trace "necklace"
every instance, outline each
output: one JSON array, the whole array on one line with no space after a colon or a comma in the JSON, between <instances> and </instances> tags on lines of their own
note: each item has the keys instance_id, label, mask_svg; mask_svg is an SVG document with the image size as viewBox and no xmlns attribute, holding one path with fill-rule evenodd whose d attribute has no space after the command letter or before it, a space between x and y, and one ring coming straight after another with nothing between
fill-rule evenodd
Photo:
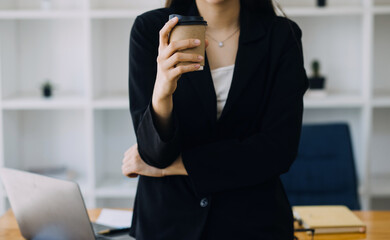
<instances>
[{"instance_id":1,"label":"necklace","mask_svg":"<svg viewBox=\"0 0 390 240\"><path fill-rule=\"evenodd\" d=\"M219 41L214 38L207 33L206 35L208 35L213 41L217 42L219 47L222 48L224 46L224 42L228 40L229 39L238 32L240 28L238 27L235 31L224 40L223 41Z\"/></svg>"}]
</instances>

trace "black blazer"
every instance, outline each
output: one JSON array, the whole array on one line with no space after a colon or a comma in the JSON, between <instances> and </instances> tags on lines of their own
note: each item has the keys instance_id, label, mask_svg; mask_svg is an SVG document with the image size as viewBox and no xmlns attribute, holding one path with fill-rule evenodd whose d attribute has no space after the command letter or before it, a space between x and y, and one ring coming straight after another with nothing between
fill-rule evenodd
<instances>
[{"instance_id":1,"label":"black blazer","mask_svg":"<svg viewBox=\"0 0 390 240\"><path fill-rule=\"evenodd\" d=\"M207 58L204 70L183 74L173 97L174 105L173 113L174 129L170 138L163 140L156 129L151 100L157 69L156 59L158 54L159 38L159 31L168 19L168 14L200 15L195 3L186 11L182 12L169 8L158 9L144 13L136 18L131 31L130 44L129 84L130 108L138 143L139 152L143 160L150 165L160 168L168 167L181 153L188 176L171 176L160 178L140 176L138 185L130 234L138 240L149 240L162 239L167 240L224 239L293 239L293 218L291 208L279 178L280 174L287 172L296 157L301 128L303 107L303 96L308 86L306 74L304 69L301 42L301 31L295 23L285 18L255 13L242 4L240 16L241 33L231 88L221 116L217 121L216 98Z\"/></svg>"}]
</instances>

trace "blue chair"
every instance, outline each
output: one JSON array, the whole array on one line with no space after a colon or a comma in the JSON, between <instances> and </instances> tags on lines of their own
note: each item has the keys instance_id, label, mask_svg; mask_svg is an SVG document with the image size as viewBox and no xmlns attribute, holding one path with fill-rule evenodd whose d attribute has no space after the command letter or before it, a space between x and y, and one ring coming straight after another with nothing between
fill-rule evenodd
<instances>
[{"instance_id":1,"label":"blue chair","mask_svg":"<svg viewBox=\"0 0 390 240\"><path fill-rule=\"evenodd\" d=\"M357 191L357 180L349 128L347 124L341 123L333 124L316 124L304 125L302 128L301 139L297 158L287 173L282 175L281 178L290 202L292 206L303 205L345 205L351 209L358 210L360 208Z\"/></svg>"}]
</instances>

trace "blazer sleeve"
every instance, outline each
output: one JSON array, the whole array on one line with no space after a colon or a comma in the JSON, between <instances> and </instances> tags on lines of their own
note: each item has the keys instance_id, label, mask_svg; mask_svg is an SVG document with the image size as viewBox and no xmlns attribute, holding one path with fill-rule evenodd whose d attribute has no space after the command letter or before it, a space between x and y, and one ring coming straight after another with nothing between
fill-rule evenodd
<instances>
[{"instance_id":1,"label":"blazer sleeve","mask_svg":"<svg viewBox=\"0 0 390 240\"><path fill-rule=\"evenodd\" d=\"M262 183L288 171L296 156L299 143L303 110L303 96L308 87L308 81L304 68L301 39L302 33L298 26L294 24L294 32L290 31L289 37L283 47L283 52L277 64L278 67L273 78L274 84L268 105L261 124L260 131L245 139L228 139L202 145L189 149L183 150L182 155L183 163L198 194L207 195L216 192L229 190Z\"/></svg>"},{"instance_id":2,"label":"blazer sleeve","mask_svg":"<svg viewBox=\"0 0 390 240\"><path fill-rule=\"evenodd\" d=\"M157 65L156 60L158 53L158 26L150 20L146 21L141 15L136 18L133 24L130 35L129 58L129 92L130 110L134 128L136 134L138 146L138 150L141 157L146 164L159 168L164 168L170 165L179 156L180 150L180 136L175 112L173 112L173 125L172 132L164 138L161 136L156 127L154 114L151 102L157 71Z\"/></svg>"}]
</instances>

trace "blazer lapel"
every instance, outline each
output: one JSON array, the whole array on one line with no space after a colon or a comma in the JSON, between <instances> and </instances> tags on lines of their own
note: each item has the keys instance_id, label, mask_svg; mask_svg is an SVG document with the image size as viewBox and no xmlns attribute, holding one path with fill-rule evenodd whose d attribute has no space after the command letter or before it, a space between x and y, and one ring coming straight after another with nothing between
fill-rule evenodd
<instances>
[{"instance_id":1,"label":"blazer lapel","mask_svg":"<svg viewBox=\"0 0 390 240\"><path fill-rule=\"evenodd\" d=\"M266 61L267 44L265 44L266 26L266 21L272 19L268 16L265 16L258 13L256 14L247 10L248 11L243 11L241 6L240 19L240 31L239 44L235 62L235 66L231 85L225 105L220 117L219 121L225 118L234 105L239 99L249 81L258 79L253 79L261 64L267 64Z\"/></svg>"},{"instance_id":2,"label":"blazer lapel","mask_svg":"<svg viewBox=\"0 0 390 240\"><path fill-rule=\"evenodd\" d=\"M197 71L182 75L186 78L181 81L189 82L193 87L196 91L202 104L205 109L205 113L210 120L215 122L217 113L217 108L216 110L217 102L216 95L214 85L212 79L211 73L208 62L207 55L205 53L205 65L203 71Z\"/></svg>"},{"instance_id":3,"label":"blazer lapel","mask_svg":"<svg viewBox=\"0 0 390 240\"><path fill-rule=\"evenodd\" d=\"M261 14L248 11L249 10L243 11L243 7L241 7L240 16L240 31L239 42L232 82L228 95L227 100L219 120L223 119L228 114L232 107L237 101L248 83L254 75L260 64L265 64L266 48L266 44L261 44L265 41L259 41L266 35L266 26L265 21L270 18ZM207 57L205 53L205 63L204 70L189 73L182 76L183 80L192 84L197 93L202 104L206 111L206 114L214 124L217 120L217 109L216 111L217 101L214 86ZM195 1L194 1L186 14L194 16L199 16L199 14Z\"/></svg>"}]
</instances>

